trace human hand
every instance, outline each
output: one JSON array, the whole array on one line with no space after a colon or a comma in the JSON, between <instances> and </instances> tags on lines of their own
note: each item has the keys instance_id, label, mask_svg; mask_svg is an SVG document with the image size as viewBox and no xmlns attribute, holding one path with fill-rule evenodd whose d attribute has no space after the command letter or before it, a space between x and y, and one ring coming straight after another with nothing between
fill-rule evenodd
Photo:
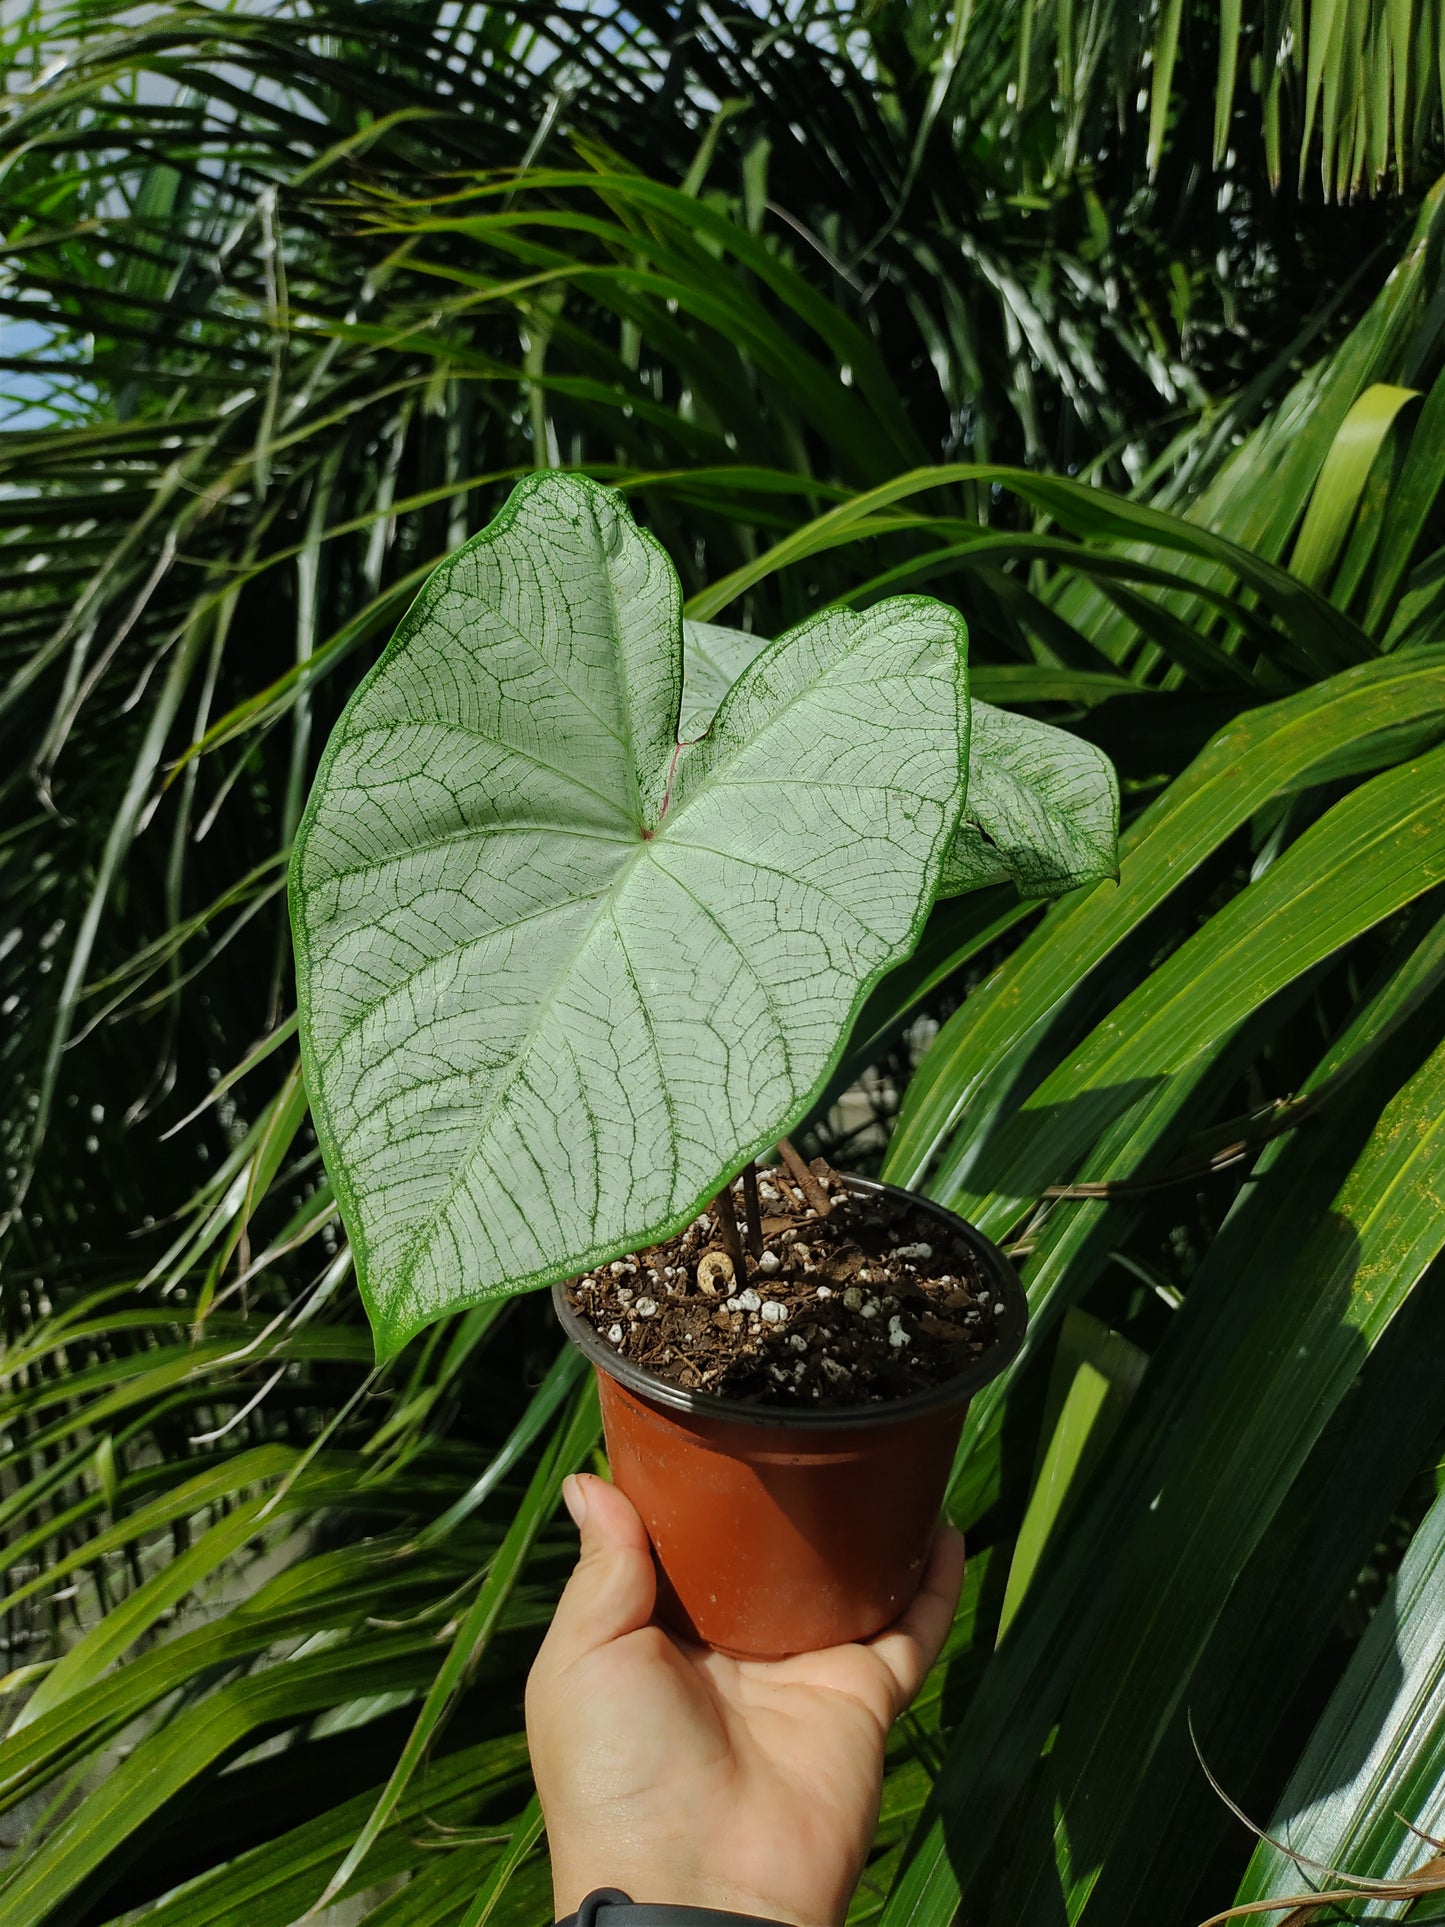
<instances>
[{"instance_id":1,"label":"human hand","mask_svg":"<svg viewBox=\"0 0 1445 1927\"><path fill-rule=\"evenodd\" d=\"M897 1623L871 1640L771 1662L733 1660L678 1639L651 1623L657 1582L645 1529L627 1497L599 1478L581 1475L565 1482L564 1497L581 1533L581 1556L531 1671L527 1691L527 1733L551 1851L557 1918L572 1912L594 1887L618 1887L639 1903L682 1904L756 1914L804 1927L836 1927L842 1920L874 1836L888 1727L916 1693L948 1634L963 1578L963 1541L952 1527L940 1531L917 1599Z\"/></svg>"}]
</instances>

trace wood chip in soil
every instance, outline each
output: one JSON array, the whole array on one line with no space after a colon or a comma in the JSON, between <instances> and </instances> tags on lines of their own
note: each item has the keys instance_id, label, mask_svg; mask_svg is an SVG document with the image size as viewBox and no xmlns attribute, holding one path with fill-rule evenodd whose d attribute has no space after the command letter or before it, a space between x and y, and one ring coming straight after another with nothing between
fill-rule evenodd
<instances>
[{"instance_id":1,"label":"wood chip in soil","mask_svg":"<svg viewBox=\"0 0 1445 1927\"><path fill-rule=\"evenodd\" d=\"M746 1403L780 1407L848 1407L897 1399L947 1381L992 1347L1002 1311L969 1244L917 1204L886 1196L853 1193L821 1158L811 1167L831 1205L826 1216L818 1216L784 1166L759 1172L761 1253L751 1255L741 1179L731 1189L744 1248L744 1277L736 1278L715 1206L666 1243L597 1268L567 1285L569 1303L619 1355L680 1387Z\"/></svg>"}]
</instances>

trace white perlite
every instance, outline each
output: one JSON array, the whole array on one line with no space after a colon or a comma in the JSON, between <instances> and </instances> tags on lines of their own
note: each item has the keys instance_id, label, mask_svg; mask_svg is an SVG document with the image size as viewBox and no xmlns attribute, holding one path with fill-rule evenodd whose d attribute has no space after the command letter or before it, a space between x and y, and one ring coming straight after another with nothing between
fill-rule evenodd
<instances>
[{"instance_id":1,"label":"white perlite","mask_svg":"<svg viewBox=\"0 0 1445 1927\"><path fill-rule=\"evenodd\" d=\"M608 1340L615 1346L621 1345L624 1335L622 1325L614 1324L607 1333Z\"/></svg>"},{"instance_id":2,"label":"white perlite","mask_svg":"<svg viewBox=\"0 0 1445 1927\"><path fill-rule=\"evenodd\" d=\"M633 1309L637 1317L645 1319L653 1317L656 1313L658 1308L656 1302L650 1298L644 1297L636 1300Z\"/></svg>"},{"instance_id":3,"label":"white perlite","mask_svg":"<svg viewBox=\"0 0 1445 1927\"><path fill-rule=\"evenodd\" d=\"M780 1325L786 1321L788 1316L787 1309L780 1301L765 1301L761 1303L760 1314L764 1322L774 1325Z\"/></svg>"},{"instance_id":4,"label":"white perlite","mask_svg":"<svg viewBox=\"0 0 1445 1927\"><path fill-rule=\"evenodd\" d=\"M777 1253L765 1249L761 1254L758 1260L759 1269L765 1274L770 1275L777 1272L780 1267L781 1261Z\"/></svg>"}]
</instances>

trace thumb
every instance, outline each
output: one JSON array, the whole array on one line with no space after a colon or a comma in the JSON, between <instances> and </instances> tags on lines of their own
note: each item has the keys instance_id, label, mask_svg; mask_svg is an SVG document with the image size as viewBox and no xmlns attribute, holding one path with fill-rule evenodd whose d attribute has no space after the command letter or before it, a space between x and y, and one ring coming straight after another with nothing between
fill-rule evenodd
<instances>
[{"instance_id":1,"label":"thumb","mask_svg":"<svg viewBox=\"0 0 1445 1927\"><path fill-rule=\"evenodd\" d=\"M563 1499L579 1528L581 1543L580 1559L562 1595L545 1643L553 1662L563 1666L649 1623L656 1597L656 1576L650 1544L642 1521L626 1496L604 1480L591 1475L572 1475L563 1484Z\"/></svg>"}]
</instances>

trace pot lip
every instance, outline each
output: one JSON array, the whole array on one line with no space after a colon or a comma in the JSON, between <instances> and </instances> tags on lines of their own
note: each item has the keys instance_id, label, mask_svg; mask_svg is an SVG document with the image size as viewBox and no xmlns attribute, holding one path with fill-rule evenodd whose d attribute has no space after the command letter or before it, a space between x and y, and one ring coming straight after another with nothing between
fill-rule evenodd
<instances>
[{"instance_id":1,"label":"pot lip","mask_svg":"<svg viewBox=\"0 0 1445 1927\"><path fill-rule=\"evenodd\" d=\"M846 1173L840 1175L849 1188L862 1195L885 1195L905 1199L961 1232L980 1262L1005 1312L997 1322L995 1345L951 1379L904 1398L855 1407L806 1408L747 1405L708 1393L690 1392L616 1354L587 1321L567 1304L565 1279L550 1288L554 1310L567 1336L598 1369L645 1402L670 1412L752 1427L804 1431L872 1430L938 1410L967 1404L978 1390L1001 1374L1022 1348L1028 1316L1027 1300L1015 1269L1000 1249L967 1221L923 1194L877 1180Z\"/></svg>"}]
</instances>

